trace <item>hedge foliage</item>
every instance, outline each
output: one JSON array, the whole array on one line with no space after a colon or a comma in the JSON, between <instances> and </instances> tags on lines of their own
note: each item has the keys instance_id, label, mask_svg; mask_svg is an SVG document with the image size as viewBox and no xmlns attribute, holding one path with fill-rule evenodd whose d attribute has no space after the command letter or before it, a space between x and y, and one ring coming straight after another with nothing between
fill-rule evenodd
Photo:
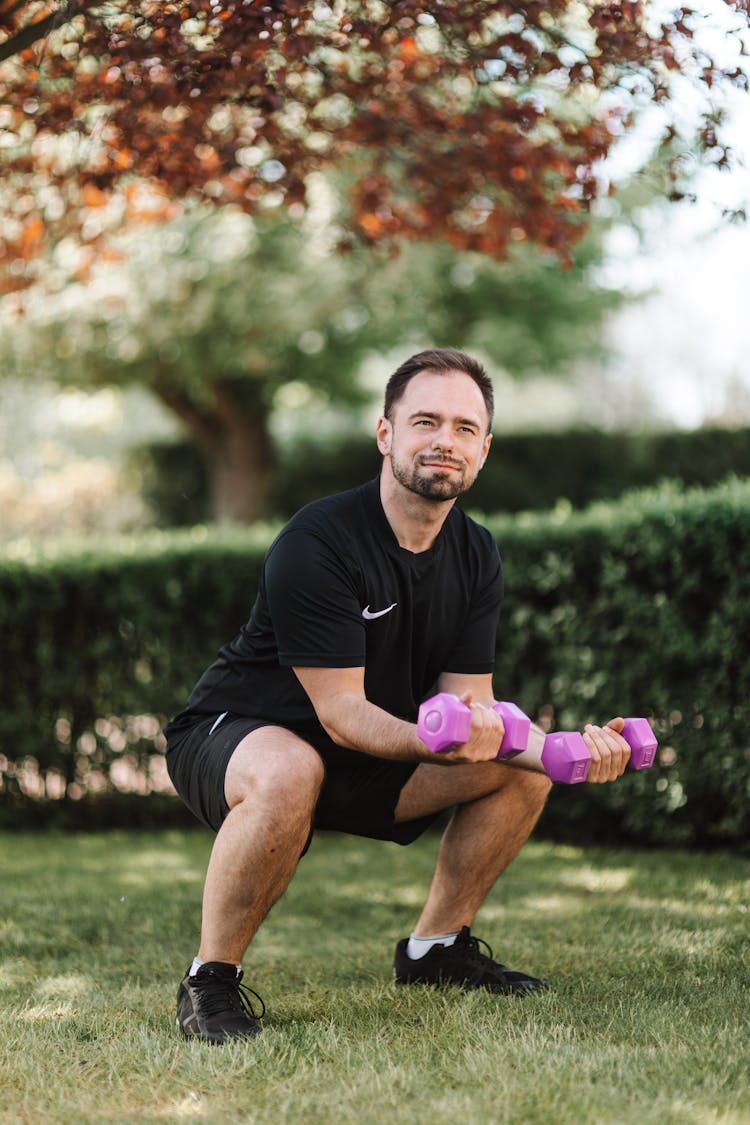
<instances>
[{"instance_id":1,"label":"hedge foliage","mask_svg":"<svg viewBox=\"0 0 750 1125\"><path fill-rule=\"evenodd\" d=\"M750 432L746 429L708 429L661 432L605 432L584 428L571 431L531 434L495 434L490 457L472 490L472 504L484 512L514 512L552 509L561 498L577 509L596 501L619 498L625 492L652 486L670 479L691 487L712 487L731 475L750 476ZM287 518L309 501L350 487L378 474L380 461L372 436L349 433L335 442L327 437L324 448L312 439L292 443L279 450L268 507L276 517ZM137 468L143 495L162 526L185 526L209 518L209 490L205 466L195 448L185 441L141 446L132 455L133 466Z\"/></svg>"},{"instance_id":2,"label":"hedge foliage","mask_svg":"<svg viewBox=\"0 0 750 1125\"><path fill-rule=\"evenodd\" d=\"M541 828L558 838L745 847L750 837L750 740L747 720L750 679L750 482L734 480L714 489L686 492L667 487L575 513L504 515L487 520L504 558L507 593L498 642L496 691L555 729L579 728L586 720L603 721L615 714L648 715L655 725L661 745L659 765L608 786L556 787ZM198 674L249 613L271 527L247 531L163 533L115 545L32 553L17 549L0 557L0 615L4 668L0 688L0 821L7 823L53 810L77 823L115 805L118 793L146 794L158 820L179 804L153 795L165 793L160 722L181 707Z\"/></svg>"},{"instance_id":3,"label":"hedge foliage","mask_svg":"<svg viewBox=\"0 0 750 1125\"><path fill-rule=\"evenodd\" d=\"M660 741L660 767L632 775L612 786L556 788L546 814L546 827L558 837L594 834L600 839L627 837L641 842L707 845L722 842L747 847L750 842L750 558L750 481L733 480L714 490L682 492L673 487L628 496L617 504L597 506L568 518L543 515L489 520L505 561L507 592L496 667L496 686L532 714L549 717L553 729L579 728L584 721L603 721L615 714L646 715L652 720Z\"/></svg>"},{"instance_id":4,"label":"hedge foliage","mask_svg":"<svg viewBox=\"0 0 750 1125\"><path fill-rule=\"evenodd\" d=\"M162 721L180 709L199 673L247 614L271 531L267 528L217 535L204 527L192 531L151 535L98 547L82 545L39 551L13 549L0 558L0 619L4 668L0 689L0 821L39 820L40 808L29 809L28 795L73 795L82 813L55 802L46 811L65 824L83 815L87 823L99 823L101 802L118 816L117 794L143 795L168 790L163 763ZM129 815L143 816L129 800Z\"/></svg>"}]
</instances>

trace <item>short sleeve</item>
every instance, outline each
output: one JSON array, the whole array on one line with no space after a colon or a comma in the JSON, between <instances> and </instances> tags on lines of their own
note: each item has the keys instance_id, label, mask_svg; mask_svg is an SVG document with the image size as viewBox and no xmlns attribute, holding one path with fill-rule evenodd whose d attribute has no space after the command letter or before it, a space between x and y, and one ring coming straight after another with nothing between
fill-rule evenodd
<instances>
[{"instance_id":1,"label":"short sleeve","mask_svg":"<svg viewBox=\"0 0 750 1125\"><path fill-rule=\"evenodd\" d=\"M286 666L339 667L361 667L365 665L366 636L359 598L356 568L313 532L303 529L293 529L281 534L270 550L266 560L264 575L266 597L276 638L279 663Z\"/></svg>"},{"instance_id":2,"label":"short sleeve","mask_svg":"<svg viewBox=\"0 0 750 1125\"><path fill-rule=\"evenodd\" d=\"M496 639L504 587L502 564L496 544L492 541L480 579L475 588L461 633L445 665L446 671L470 674L480 674L493 671L496 654Z\"/></svg>"}]
</instances>

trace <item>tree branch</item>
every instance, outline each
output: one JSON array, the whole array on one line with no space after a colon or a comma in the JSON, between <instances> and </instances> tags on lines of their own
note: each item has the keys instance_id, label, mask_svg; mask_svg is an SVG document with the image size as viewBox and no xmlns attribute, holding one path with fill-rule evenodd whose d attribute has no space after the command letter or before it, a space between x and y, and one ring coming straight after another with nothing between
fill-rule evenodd
<instances>
[{"instance_id":1,"label":"tree branch","mask_svg":"<svg viewBox=\"0 0 750 1125\"><path fill-rule=\"evenodd\" d=\"M76 15L82 13L88 5L85 0L68 0L58 10L43 18L24 27L0 44L0 63L22 52L47 35L58 26L62 26ZM10 10L15 11L16 6Z\"/></svg>"},{"instance_id":2,"label":"tree branch","mask_svg":"<svg viewBox=\"0 0 750 1125\"><path fill-rule=\"evenodd\" d=\"M4 21L8 21L15 13L23 7L27 0L16 0L8 6L3 5L0 11L0 15Z\"/></svg>"},{"instance_id":3,"label":"tree branch","mask_svg":"<svg viewBox=\"0 0 750 1125\"><path fill-rule=\"evenodd\" d=\"M201 448L208 451L213 450L221 439L221 433L215 417L197 408L186 398L166 387L164 380L157 380L153 387L154 392L161 401L179 418L185 423L197 445Z\"/></svg>"}]
</instances>

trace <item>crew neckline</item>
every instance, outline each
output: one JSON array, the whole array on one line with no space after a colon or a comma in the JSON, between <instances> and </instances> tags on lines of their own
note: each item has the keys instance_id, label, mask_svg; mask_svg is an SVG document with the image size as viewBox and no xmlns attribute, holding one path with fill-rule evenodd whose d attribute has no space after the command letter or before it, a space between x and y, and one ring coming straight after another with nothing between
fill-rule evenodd
<instances>
[{"instance_id":1,"label":"crew neckline","mask_svg":"<svg viewBox=\"0 0 750 1125\"><path fill-rule=\"evenodd\" d=\"M380 478L376 477L363 486L363 495L371 514L374 518L379 529L384 535L386 544L392 553L396 554L400 559L418 563L430 560L442 544L443 536L450 514L441 527L432 545L424 551L415 552L401 546L384 510L380 494Z\"/></svg>"}]
</instances>

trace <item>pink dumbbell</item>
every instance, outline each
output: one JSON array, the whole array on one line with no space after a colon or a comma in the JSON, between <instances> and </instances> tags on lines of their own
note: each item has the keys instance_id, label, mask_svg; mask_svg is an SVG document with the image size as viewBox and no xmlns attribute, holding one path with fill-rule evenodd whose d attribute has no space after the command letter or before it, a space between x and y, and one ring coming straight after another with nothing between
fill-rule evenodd
<instances>
[{"instance_id":1,"label":"pink dumbbell","mask_svg":"<svg viewBox=\"0 0 750 1125\"><path fill-rule=\"evenodd\" d=\"M577 732L556 732L545 737L539 758L540 765L553 781L568 784L575 784L587 780L590 763L590 754L581 735ZM628 764L629 768L637 770L648 768L653 764L658 743L651 727L646 718L627 718L621 734L632 750ZM528 755L532 754L535 748L530 745ZM517 764L528 764L519 758Z\"/></svg>"},{"instance_id":2,"label":"pink dumbbell","mask_svg":"<svg viewBox=\"0 0 750 1125\"><path fill-rule=\"evenodd\" d=\"M420 705L417 728L419 737L433 753L446 752L468 741L471 721L471 709L450 693L439 693ZM530 720L514 703L498 702L493 709L502 717L505 732L499 748L498 757L513 757L526 749L530 730Z\"/></svg>"}]
</instances>

